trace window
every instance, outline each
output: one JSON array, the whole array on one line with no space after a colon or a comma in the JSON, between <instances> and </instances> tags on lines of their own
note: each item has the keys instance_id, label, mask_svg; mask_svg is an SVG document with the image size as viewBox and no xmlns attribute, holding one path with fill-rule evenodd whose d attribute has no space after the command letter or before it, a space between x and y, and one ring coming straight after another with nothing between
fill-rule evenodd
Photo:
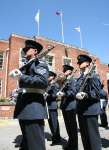
<instances>
[{"instance_id":1,"label":"window","mask_svg":"<svg viewBox=\"0 0 109 150\"><path fill-rule=\"evenodd\" d=\"M49 66L52 66L53 64L53 56L47 55L45 56L45 60Z\"/></svg>"},{"instance_id":2,"label":"window","mask_svg":"<svg viewBox=\"0 0 109 150\"><path fill-rule=\"evenodd\" d=\"M26 62L26 60L24 56L25 56L24 51L23 53L22 48L20 48L19 55L19 67L23 66Z\"/></svg>"},{"instance_id":3,"label":"window","mask_svg":"<svg viewBox=\"0 0 109 150\"><path fill-rule=\"evenodd\" d=\"M107 80L109 80L109 72L107 72L106 77L107 75Z\"/></svg>"},{"instance_id":4,"label":"window","mask_svg":"<svg viewBox=\"0 0 109 150\"><path fill-rule=\"evenodd\" d=\"M4 68L3 67L3 52L0 52L0 69Z\"/></svg>"},{"instance_id":5,"label":"window","mask_svg":"<svg viewBox=\"0 0 109 150\"><path fill-rule=\"evenodd\" d=\"M0 78L0 97L2 94L2 83Z\"/></svg>"},{"instance_id":6,"label":"window","mask_svg":"<svg viewBox=\"0 0 109 150\"><path fill-rule=\"evenodd\" d=\"M64 61L64 65L71 65L72 61L72 59L70 58L65 57L63 61Z\"/></svg>"}]
</instances>

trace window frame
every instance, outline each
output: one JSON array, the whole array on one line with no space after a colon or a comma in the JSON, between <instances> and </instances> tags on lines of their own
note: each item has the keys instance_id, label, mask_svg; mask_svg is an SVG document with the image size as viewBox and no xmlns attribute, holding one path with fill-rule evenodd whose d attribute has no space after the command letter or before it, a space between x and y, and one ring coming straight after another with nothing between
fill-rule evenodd
<instances>
[{"instance_id":1,"label":"window frame","mask_svg":"<svg viewBox=\"0 0 109 150\"><path fill-rule=\"evenodd\" d=\"M44 58L46 62L47 62L45 57L47 56L51 56L53 58L52 61L52 66L48 64L50 63L47 63L48 66L49 65L55 72L55 54L50 53L48 54L47 54Z\"/></svg>"},{"instance_id":2,"label":"window frame","mask_svg":"<svg viewBox=\"0 0 109 150\"><path fill-rule=\"evenodd\" d=\"M0 86L1 84L0 93L0 97L2 97L3 87L3 81L0 77Z\"/></svg>"},{"instance_id":3,"label":"window frame","mask_svg":"<svg viewBox=\"0 0 109 150\"><path fill-rule=\"evenodd\" d=\"M24 64L22 63L25 63L21 60L23 60L22 53L23 53L22 50L24 48L20 48L19 51L19 68L23 66Z\"/></svg>"},{"instance_id":4,"label":"window frame","mask_svg":"<svg viewBox=\"0 0 109 150\"><path fill-rule=\"evenodd\" d=\"M70 57L63 56L62 59L62 64L65 65L66 65L64 62L65 59L67 59L71 60L71 62L67 65L72 65L72 60L72 58Z\"/></svg>"},{"instance_id":5,"label":"window frame","mask_svg":"<svg viewBox=\"0 0 109 150\"><path fill-rule=\"evenodd\" d=\"M4 66L5 53L2 51L0 51L0 53L4 54L3 55L2 66L1 65L0 70L3 70Z\"/></svg>"}]
</instances>

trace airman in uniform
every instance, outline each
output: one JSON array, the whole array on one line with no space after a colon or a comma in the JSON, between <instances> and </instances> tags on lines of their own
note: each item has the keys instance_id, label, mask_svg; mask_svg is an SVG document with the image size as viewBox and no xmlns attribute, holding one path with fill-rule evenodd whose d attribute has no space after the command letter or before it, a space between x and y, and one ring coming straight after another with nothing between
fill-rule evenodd
<instances>
[{"instance_id":1,"label":"airman in uniform","mask_svg":"<svg viewBox=\"0 0 109 150\"><path fill-rule=\"evenodd\" d=\"M61 108L64 120L66 129L67 130L68 138L67 147L66 145L65 150L78 150L78 134L77 130L76 113L76 106L75 93L76 95L75 82L76 82L72 75L72 72L74 68L73 67L73 66L68 65L64 65L63 68L63 72L66 80L65 81L63 85L63 88L56 94L62 94L62 97L60 107Z\"/></svg>"},{"instance_id":2,"label":"airman in uniform","mask_svg":"<svg viewBox=\"0 0 109 150\"><path fill-rule=\"evenodd\" d=\"M101 150L101 141L99 131L98 119L97 119L99 114L101 113L100 102L100 98L101 84L100 80L96 74L94 73L90 76L87 79L85 83L82 82L86 80L85 79L89 72L91 63L92 62L92 58L87 55L79 55L77 58L78 62L77 63L79 67L80 71L80 76L77 80L76 87L77 92L76 96L77 102L77 109L78 119L80 130L80 132L83 144L84 150ZM79 91L83 83L84 85L83 91Z\"/></svg>"},{"instance_id":3,"label":"airman in uniform","mask_svg":"<svg viewBox=\"0 0 109 150\"><path fill-rule=\"evenodd\" d=\"M14 114L14 118L20 119L19 120L23 137L23 142L21 150L36 150L38 147L38 150L46 150L45 146L44 127L44 118L47 118L47 115L45 105L45 101L43 95L48 85L48 68L45 62L39 60L37 56L41 51L43 48L43 46L39 43L35 41L31 40L26 40L25 42L25 46L23 49L24 54L25 52L25 56L28 61L29 62L18 70L17 69L10 75L17 78L18 78L19 84L19 93L17 99L17 101Z\"/></svg>"},{"instance_id":4,"label":"airman in uniform","mask_svg":"<svg viewBox=\"0 0 109 150\"><path fill-rule=\"evenodd\" d=\"M60 134L59 124L58 117L58 110L57 97L56 95L59 90L59 86L55 81L56 75L57 77L56 73L52 72L54 71L49 71L49 75L48 80L49 84L47 89L47 93L48 95L46 99L48 106L49 117L48 121L52 135L52 144L51 144L52 146L60 143L61 139Z\"/></svg>"}]
</instances>

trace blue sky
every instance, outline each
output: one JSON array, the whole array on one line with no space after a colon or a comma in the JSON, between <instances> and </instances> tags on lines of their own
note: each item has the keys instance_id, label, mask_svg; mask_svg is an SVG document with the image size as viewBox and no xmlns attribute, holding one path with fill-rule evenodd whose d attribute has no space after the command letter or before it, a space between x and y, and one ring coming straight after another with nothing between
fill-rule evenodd
<instances>
[{"instance_id":1,"label":"blue sky","mask_svg":"<svg viewBox=\"0 0 109 150\"><path fill-rule=\"evenodd\" d=\"M34 18L39 8L40 10L40 36L42 36L55 40L62 41L61 32L61 27L60 16L56 16L56 11L58 11L62 10L63 12L63 17L64 33L65 43L74 45L75 46L80 47L80 36L79 32L75 31L74 28L80 26L82 35L83 48L87 49L90 53L95 55L99 57L101 60L101 62L108 64L109 62L109 0L1 0L0 3L0 39L8 39L11 34L14 33L21 35L32 37L36 35L37 37L37 23L36 23Z\"/></svg>"}]
</instances>

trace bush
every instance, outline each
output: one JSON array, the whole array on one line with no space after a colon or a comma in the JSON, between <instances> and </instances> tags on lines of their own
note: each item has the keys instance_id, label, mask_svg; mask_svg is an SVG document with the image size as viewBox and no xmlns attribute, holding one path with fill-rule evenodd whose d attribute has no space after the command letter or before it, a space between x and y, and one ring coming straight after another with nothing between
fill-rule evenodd
<instances>
[{"instance_id":1,"label":"bush","mask_svg":"<svg viewBox=\"0 0 109 150\"><path fill-rule=\"evenodd\" d=\"M5 98L0 98L0 102L7 102L9 101Z\"/></svg>"},{"instance_id":2,"label":"bush","mask_svg":"<svg viewBox=\"0 0 109 150\"><path fill-rule=\"evenodd\" d=\"M0 104L3 105L3 104L6 105L12 104L8 98L0 98Z\"/></svg>"}]
</instances>

